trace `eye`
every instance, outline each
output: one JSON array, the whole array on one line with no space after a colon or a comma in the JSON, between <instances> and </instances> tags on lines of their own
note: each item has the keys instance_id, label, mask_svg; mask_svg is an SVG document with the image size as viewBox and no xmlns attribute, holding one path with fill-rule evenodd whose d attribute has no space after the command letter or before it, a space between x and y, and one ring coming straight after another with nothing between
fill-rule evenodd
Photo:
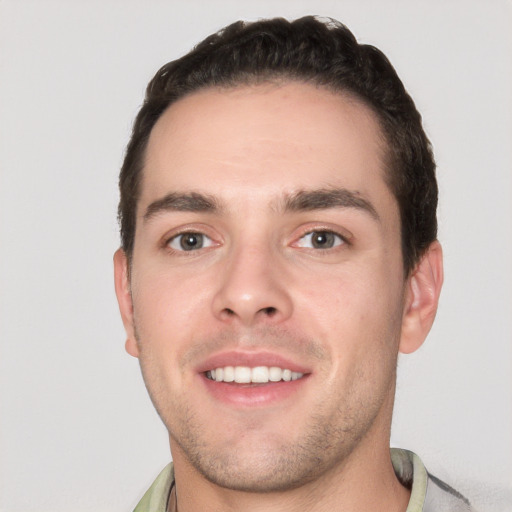
<instances>
[{"instance_id":1,"label":"eye","mask_svg":"<svg viewBox=\"0 0 512 512\"><path fill-rule=\"evenodd\" d=\"M333 232L329 231L313 231L306 234L299 239L296 245L300 247L318 249L330 249L341 245L345 242L341 236Z\"/></svg>"},{"instance_id":2,"label":"eye","mask_svg":"<svg viewBox=\"0 0 512 512\"><path fill-rule=\"evenodd\" d=\"M207 236L201 233L187 232L175 236L167 242L167 246L174 250L179 251L193 251L209 247L213 245L213 241Z\"/></svg>"}]
</instances>

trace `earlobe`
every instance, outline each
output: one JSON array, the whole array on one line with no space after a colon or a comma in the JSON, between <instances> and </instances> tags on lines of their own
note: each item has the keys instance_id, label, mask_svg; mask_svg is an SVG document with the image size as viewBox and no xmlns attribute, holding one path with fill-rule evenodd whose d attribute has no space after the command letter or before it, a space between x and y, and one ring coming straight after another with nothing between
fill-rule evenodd
<instances>
[{"instance_id":1,"label":"earlobe","mask_svg":"<svg viewBox=\"0 0 512 512\"><path fill-rule=\"evenodd\" d=\"M418 349L422 344L431 328L436 315L440 293L443 282L443 266L442 249L439 242L435 241L429 247L408 279L404 310L402 322L402 330L399 349L401 353L411 353Z\"/></svg>"},{"instance_id":2,"label":"earlobe","mask_svg":"<svg viewBox=\"0 0 512 512\"><path fill-rule=\"evenodd\" d=\"M118 249L114 255L114 265L115 287L116 294L121 315L127 338L125 345L126 351L131 355L135 357L139 357L139 352L135 336L135 332L133 320L133 306L130 288L130 284L128 268L128 260L126 254L122 249Z\"/></svg>"}]
</instances>

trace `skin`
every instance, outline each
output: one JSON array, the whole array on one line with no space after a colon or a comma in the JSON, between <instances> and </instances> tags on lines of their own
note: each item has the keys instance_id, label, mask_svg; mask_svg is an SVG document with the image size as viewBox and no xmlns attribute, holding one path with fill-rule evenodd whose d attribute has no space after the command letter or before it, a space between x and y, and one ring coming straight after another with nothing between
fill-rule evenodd
<instances>
[{"instance_id":1,"label":"skin","mask_svg":"<svg viewBox=\"0 0 512 512\"><path fill-rule=\"evenodd\" d=\"M396 201L385 183L384 153L386 149L375 114L355 99L299 82L199 91L173 104L155 125L148 144L130 273L126 256L120 249L115 256L116 291L127 335L126 351L139 358L147 389L168 430L175 469L179 511L198 510L406 510L409 492L397 481L390 462L389 441L398 351L411 352L421 345L433 322L442 281L441 247L435 241L409 277L403 274L399 215ZM209 361L220 354L230 357L284 358L306 374L294 387L276 386L276 395L263 386L256 396L238 386L238 395L211 392L214 387L203 375ZM334 191L348 192L352 200L305 207L292 198ZM182 233L203 233L204 246L187 252L181 249ZM312 232L333 233L331 247L314 245ZM200 194L216 206L207 208L192 193Z\"/></svg>"}]
</instances>

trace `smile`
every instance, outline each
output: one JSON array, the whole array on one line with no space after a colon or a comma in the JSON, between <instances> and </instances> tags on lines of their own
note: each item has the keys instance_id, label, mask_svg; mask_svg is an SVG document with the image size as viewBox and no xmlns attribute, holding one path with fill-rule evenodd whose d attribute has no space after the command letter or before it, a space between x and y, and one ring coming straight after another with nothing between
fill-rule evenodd
<instances>
[{"instance_id":1,"label":"smile","mask_svg":"<svg viewBox=\"0 0 512 512\"><path fill-rule=\"evenodd\" d=\"M294 381L302 378L304 374L299 372L295 372L288 369L274 366L258 366L254 367L244 366L226 366L213 369L206 372L206 377L210 380L218 382L235 383L245 384L252 383L259 383L278 382L282 381L287 382Z\"/></svg>"}]
</instances>

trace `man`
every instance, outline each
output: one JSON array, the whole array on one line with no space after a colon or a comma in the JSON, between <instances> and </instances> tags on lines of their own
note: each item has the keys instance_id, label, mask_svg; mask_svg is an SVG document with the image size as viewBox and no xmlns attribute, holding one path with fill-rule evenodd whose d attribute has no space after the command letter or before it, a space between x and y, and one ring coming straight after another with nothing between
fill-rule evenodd
<instances>
[{"instance_id":1,"label":"man","mask_svg":"<svg viewBox=\"0 0 512 512\"><path fill-rule=\"evenodd\" d=\"M114 257L116 290L127 337L126 350L140 360L143 376L154 405L168 429L173 465L165 468L139 504L137 511L285 511L471 511L466 499L428 473L415 453L388 449L398 352L409 353L421 346L434 320L443 277L441 248L436 238L437 185L431 148L414 105L386 57L373 46L359 45L345 26L309 17L290 22L280 19L234 24L206 39L189 54L164 66L149 84L144 104L137 117L120 176L120 214L122 245Z\"/></svg>"}]
</instances>

